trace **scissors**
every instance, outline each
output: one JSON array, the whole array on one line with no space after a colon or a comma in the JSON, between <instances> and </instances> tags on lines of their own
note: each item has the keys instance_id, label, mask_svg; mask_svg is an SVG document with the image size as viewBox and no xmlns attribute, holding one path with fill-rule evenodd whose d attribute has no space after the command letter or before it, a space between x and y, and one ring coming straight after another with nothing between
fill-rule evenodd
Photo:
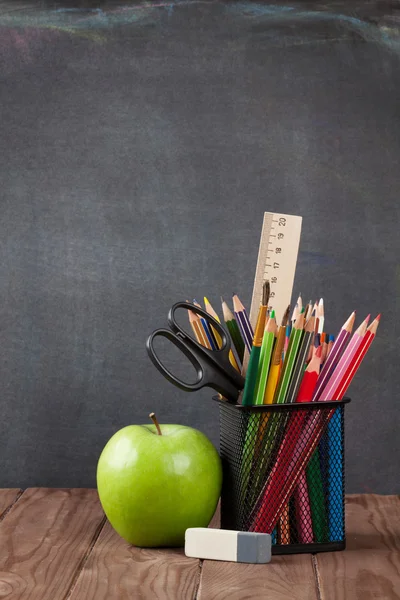
<instances>
[{"instance_id":1,"label":"scissors","mask_svg":"<svg viewBox=\"0 0 400 600\"><path fill-rule=\"evenodd\" d=\"M225 330L218 321L201 308L187 302L178 302L171 307L168 316L169 329L157 329L147 339L146 346L149 356L156 368L163 374L166 379L181 389L190 392L196 391L206 386L213 388L230 402L235 403L238 398L239 392L244 386L245 380L241 375L231 364L229 360L229 352L231 348L230 339ZM162 363L157 356L153 344L156 337L164 337L174 344L190 361L196 370L197 374L197 381L193 383L187 383L174 376ZM217 350L210 350L200 344L178 325L175 318L175 311L180 308L190 310L202 317L218 332L222 340L222 347Z\"/></svg>"}]
</instances>

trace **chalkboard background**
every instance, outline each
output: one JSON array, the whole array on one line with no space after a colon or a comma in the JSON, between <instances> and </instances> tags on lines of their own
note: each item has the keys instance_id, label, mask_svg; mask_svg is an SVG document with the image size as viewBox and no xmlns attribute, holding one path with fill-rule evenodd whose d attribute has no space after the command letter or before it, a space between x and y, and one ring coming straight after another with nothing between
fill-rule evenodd
<instances>
[{"instance_id":1,"label":"chalkboard background","mask_svg":"<svg viewBox=\"0 0 400 600\"><path fill-rule=\"evenodd\" d=\"M94 486L97 457L112 434L126 424L148 422L148 412L155 410L161 423L178 422L200 428L218 445L217 409L208 390L189 395L171 386L152 366L145 351L145 338L155 327L164 326L172 302L207 295L217 309L221 293L228 299L233 291L250 304L263 211L277 211L304 216L294 296L301 292L304 300L325 297L327 331L335 335L353 308L358 310L358 323L369 313L383 313L377 339L349 391L353 399L346 416L347 491L398 493L400 372L398 358L400 272L399 211L400 40L396 2L344 3L173 2L145 4L0 3L0 145L1 218L0 223L0 486Z\"/></svg>"}]
</instances>

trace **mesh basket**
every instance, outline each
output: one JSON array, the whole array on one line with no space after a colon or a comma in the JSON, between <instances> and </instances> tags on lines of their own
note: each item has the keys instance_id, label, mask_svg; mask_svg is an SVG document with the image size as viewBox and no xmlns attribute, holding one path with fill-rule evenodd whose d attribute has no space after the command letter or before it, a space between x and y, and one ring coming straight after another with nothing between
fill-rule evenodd
<instances>
[{"instance_id":1,"label":"mesh basket","mask_svg":"<svg viewBox=\"0 0 400 600\"><path fill-rule=\"evenodd\" d=\"M245 407L218 400L220 415L220 453L223 465L223 483L221 499L221 527L225 529L263 532L272 534L273 554L343 550L345 547L344 512L344 406L351 400L347 398L341 401L291 404L277 404Z\"/></svg>"}]
</instances>

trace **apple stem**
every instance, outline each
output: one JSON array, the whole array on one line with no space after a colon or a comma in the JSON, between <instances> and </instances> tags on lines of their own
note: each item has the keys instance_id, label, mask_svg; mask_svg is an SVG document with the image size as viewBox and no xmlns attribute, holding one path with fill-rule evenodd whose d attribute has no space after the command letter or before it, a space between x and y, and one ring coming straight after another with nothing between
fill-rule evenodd
<instances>
[{"instance_id":1,"label":"apple stem","mask_svg":"<svg viewBox=\"0 0 400 600\"><path fill-rule=\"evenodd\" d=\"M153 412L149 414L149 416L153 422L157 430L158 435L162 435L162 433L158 421L154 412Z\"/></svg>"}]
</instances>

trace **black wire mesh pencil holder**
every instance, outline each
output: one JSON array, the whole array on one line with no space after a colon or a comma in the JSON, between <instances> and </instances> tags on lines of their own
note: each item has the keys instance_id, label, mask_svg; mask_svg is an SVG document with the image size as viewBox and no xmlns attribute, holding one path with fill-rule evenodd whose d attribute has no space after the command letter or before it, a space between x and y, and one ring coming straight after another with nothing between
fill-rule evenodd
<instances>
[{"instance_id":1,"label":"black wire mesh pencil holder","mask_svg":"<svg viewBox=\"0 0 400 600\"><path fill-rule=\"evenodd\" d=\"M256 531L272 534L273 554L284 554L341 550L345 548L344 502L345 486L344 443L344 407L351 399L347 398L340 401L266 405L245 407L218 400L220 417L220 451L223 467L223 482L221 498L221 528L243 531Z\"/></svg>"}]
</instances>

